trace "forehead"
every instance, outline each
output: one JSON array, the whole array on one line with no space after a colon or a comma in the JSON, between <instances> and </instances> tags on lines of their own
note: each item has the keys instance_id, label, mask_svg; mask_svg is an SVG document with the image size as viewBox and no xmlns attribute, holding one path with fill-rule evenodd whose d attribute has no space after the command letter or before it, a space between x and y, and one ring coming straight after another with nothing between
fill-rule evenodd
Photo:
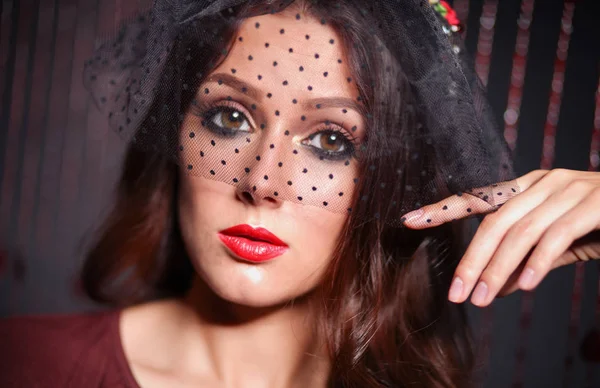
<instances>
[{"instance_id":1,"label":"forehead","mask_svg":"<svg viewBox=\"0 0 600 388\"><path fill-rule=\"evenodd\" d=\"M245 19L240 26L228 55L215 71L233 74L266 92L292 94L299 98L332 97L343 97L356 99L359 93L348 65L347 50L338 33L332 26L323 23L311 15L290 10L279 13L262 15Z\"/></svg>"}]
</instances>

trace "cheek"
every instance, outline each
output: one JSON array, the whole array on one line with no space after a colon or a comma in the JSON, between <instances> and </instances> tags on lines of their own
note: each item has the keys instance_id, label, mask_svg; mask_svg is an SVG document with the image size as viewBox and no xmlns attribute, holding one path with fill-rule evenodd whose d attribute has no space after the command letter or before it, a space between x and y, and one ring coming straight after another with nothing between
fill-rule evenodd
<instances>
[{"instance_id":1,"label":"cheek","mask_svg":"<svg viewBox=\"0 0 600 388\"><path fill-rule=\"evenodd\" d=\"M192 222L199 215L198 208L199 203L202 203L202 197L205 192L203 191L199 180L191 175L186 171L180 171L178 194L178 203L180 219Z\"/></svg>"},{"instance_id":2,"label":"cheek","mask_svg":"<svg viewBox=\"0 0 600 388\"><path fill-rule=\"evenodd\" d=\"M178 192L177 204L178 210L178 221L185 247L189 255L193 258L198 254L198 250L202 234L197 230L198 226L202 225L201 214L196 207L194 184L190 181L190 177L184 172L180 174L180 182Z\"/></svg>"},{"instance_id":3,"label":"cheek","mask_svg":"<svg viewBox=\"0 0 600 388\"><path fill-rule=\"evenodd\" d=\"M181 177L179 199L180 223L184 243L198 274L215 293L225 300L248 306L268 306L286 302L305 294L318 287L335 254L336 244L347 220L347 216L317 207L288 203L279 208L277 215L266 222L268 226L287 241L291 248L287 254L269 264L260 266L239 262L229 256L220 244L215 233L221 228L248 221L244 212L244 207L232 208L232 202L225 199L226 193L224 188L219 191L221 186L228 187L226 184L188 175L184 170ZM218 225L224 217L223 225Z\"/></svg>"},{"instance_id":4,"label":"cheek","mask_svg":"<svg viewBox=\"0 0 600 388\"><path fill-rule=\"evenodd\" d=\"M294 237L300 253L310 266L314 268L328 263L333 257L341 234L348 220L348 215L327 211L322 208L305 207L299 209L299 213L297 217L296 230Z\"/></svg>"},{"instance_id":5,"label":"cheek","mask_svg":"<svg viewBox=\"0 0 600 388\"><path fill-rule=\"evenodd\" d=\"M177 203L178 209L178 217L182 235L187 249L192 256L198 255L201 248L211 246L210 236L213 231L217 226L215 221L219 219L219 212L222 212L221 205L228 194L220 185L228 186L217 182L208 182L204 179L190 174L183 169L180 174Z\"/></svg>"},{"instance_id":6,"label":"cheek","mask_svg":"<svg viewBox=\"0 0 600 388\"><path fill-rule=\"evenodd\" d=\"M309 291L317 286L333 258L339 237L348 219L347 214L328 210L320 206L309 206L282 200L280 207L273 212L265 212L262 220L268 227L290 244L291 249L287 255L269 265L258 266L241 263L229 257L216 236L219 230L237 224L251 221L248 213L260 208L247 207L235 200L236 186L195 175L182 166L180 173L178 197L179 222L184 243L194 266L200 275L215 292L225 299L250 304L273 303L277 299L291 299ZM334 185L321 186L328 194L337 196L340 192L344 192L344 199L350 200L353 195L354 185ZM350 165L349 169L356 170Z\"/></svg>"}]
</instances>

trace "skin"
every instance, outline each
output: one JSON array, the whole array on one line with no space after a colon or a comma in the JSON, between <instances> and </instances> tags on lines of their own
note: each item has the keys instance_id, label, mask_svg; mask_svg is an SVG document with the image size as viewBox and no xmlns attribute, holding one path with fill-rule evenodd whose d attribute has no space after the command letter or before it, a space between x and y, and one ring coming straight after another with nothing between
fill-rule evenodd
<instances>
[{"instance_id":1,"label":"skin","mask_svg":"<svg viewBox=\"0 0 600 388\"><path fill-rule=\"evenodd\" d=\"M316 309L310 296L316 292L322 276L332 259L337 242L347 220L346 214L314 206L307 206L273 196L273 191L281 187L276 179L262 182L254 192L244 182L234 185L181 170L178 203L181 230L185 245L197 273L192 290L183 300L164 300L126 309L121 318L121 334L126 357L139 384L144 387L210 386L215 387L325 387L330 368L327 350L315 325ZM243 42L236 40L228 55L212 74L227 73L235 66L235 77L264 96L269 91L279 98L257 98L252 101L232 85L218 85L217 78L209 75L199 90L211 89L211 94L202 97L202 106L217 102L230 95L244 106L255 102L257 109L247 113L252 124L266 121L270 125L259 135L269 137L265 144L276 142L277 150L298 146L326 120L343 121L345 128L357 127L355 137L365 135L360 113L350 108L340 119L341 106L307 112L307 120L299 121L299 109L280 103L296 97L301 102L313 98L354 98L359 94L353 83L345 82L350 70L337 59L347 60L341 44L329 44L331 38L340 41L334 29L303 13L297 21L296 11L255 17L243 22L237 36L243 36ZM272 261L256 265L239 260L218 240L217 233L225 228L244 223L265 227L289 245L288 251ZM191 110L184 120L182 130L183 158L192 163L210 137L202 137L201 115ZM266 36L272 48L287 56L275 69L266 69L260 59L271 60L263 53ZM341 188L352 195L352 187L339 183L321 186L335 196ZM323 65L307 66L306 59L319 49ZM256 77L257 72L272 77L270 82L259 82ZM345 170L351 175L358 171L354 160ZM291 82L285 86L273 79L289 76ZM332 64L327 79L323 81L323 66ZM305 89L307 81L320 86L309 92ZM294 128L290 137L281 135L286 128ZM303 63L306 68L301 77L295 76ZM188 135L192 130L199 134L192 142ZM288 49L292 43L296 55L289 55ZM311 41L304 40L306 31L310 31ZM247 60L250 51L257 60ZM286 34L277 33L285 25ZM208 154L205 163L212 163ZM254 26L260 22L260 31ZM277 116L270 113L281 110Z\"/></svg>"},{"instance_id":2,"label":"skin","mask_svg":"<svg viewBox=\"0 0 600 388\"><path fill-rule=\"evenodd\" d=\"M121 335L126 356L137 380L142 387L174 387L197 386L226 387L324 387L331 367L320 335L315 326L316 309L309 296L317 290L321 278L330 261L338 238L347 219L345 215L317 207L303 205L271 195L275 187L280 188L275 178L258 185L256 192L243 182L234 185L199 174L196 156L209 139L198 135L192 143L188 134L201 128L201 114L190 112L184 120L182 133L183 157L195 166L194 174L182 170L178 204L183 237L197 274L193 288L185 298L151 303L126 309L121 318ZM573 262L600 256L598 238L589 242L580 238L598 230L600 222L596 210L600 202L600 179L598 174L563 170L539 170L517 179L522 193L507 201L500 210L487 216L455 272L463 287L449 297L456 302L463 302L479 280L487 291L479 301L474 295L473 303L485 307L497 294L535 287L550 269ZM250 114L254 126L267 121L266 136L273 135L262 145L278 141L277 150L299 146L323 120L344 121L345 126L358 126L357 137L365 136L359 113L353 111L338 120L339 109L311 112L305 121L298 121L300 110L281 103L293 95L302 100L317 97L355 98L357 94L353 84L343 82L350 71L343 65L333 72L331 64L345 56L341 46L326 43L333 37L340 41L334 31L303 14L301 22L295 20L295 12L249 18L241 27L239 35L244 37L243 44L236 44L213 74L235 71L235 76L264 95L269 92L278 98L256 99L257 110ZM226 250L215 235L219 230L242 223L264 226L287 243L291 249L274 261L260 266L239 261ZM442 208L449 201L475 211L458 215L464 217L489 211L489 205L472 196L455 196L423 208L423 215L414 217L408 214L405 225L416 229L435 226L452 220ZM218 100L230 95L245 106L253 103L233 87L219 89L210 75L200 89L210 88L211 92L205 100ZM299 79L290 77L286 87L275 81L295 72L315 50L316 46L330 73L326 81L322 76L323 68L308 65ZM263 50L266 35L272 48L285 55L291 43L297 56L289 56L275 68L261 60L272 60ZM524 267L532 269L535 275L529 284L517 279ZM311 43L293 37L304 33L311 30ZM207 155L204 163L218 165L219 160ZM306 82L322 87L307 93ZM281 134L287 127L294 131L289 138ZM257 82L258 73L274 77ZM337 191L342 183L322 188ZM242 167L239 161L233 161L233 171ZM522 259L535 246L526 263ZM302 180L302 175L293 175L294 181ZM277 33L283 24L286 34ZM253 27L260 22L260 33Z\"/></svg>"},{"instance_id":3,"label":"skin","mask_svg":"<svg viewBox=\"0 0 600 388\"><path fill-rule=\"evenodd\" d=\"M452 302L463 303L472 291L471 303L481 307L489 306L496 296L505 296L519 289L529 291L535 289L550 271L562 266L600 258L600 173L562 169L536 170L516 179L516 183L522 192L508 200L496 212L486 215L468 247L455 272L454 280L448 296ZM452 220L477 214L484 214L489 211L489 205L476 197L467 195L449 197L437 203L423 207L421 216L412 212L405 215L407 219L405 226L415 229L422 229L436 226ZM472 208L471 213L450 214L442 207L451 203L462 209ZM498 186L511 186L513 182L504 182Z\"/></svg>"}]
</instances>

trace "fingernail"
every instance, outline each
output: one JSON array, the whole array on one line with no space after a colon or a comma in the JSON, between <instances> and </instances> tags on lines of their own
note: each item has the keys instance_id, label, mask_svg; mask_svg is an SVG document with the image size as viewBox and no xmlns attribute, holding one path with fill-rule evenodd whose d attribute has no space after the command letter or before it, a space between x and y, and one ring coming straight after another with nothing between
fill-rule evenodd
<instances>
[{"instance_id":1,"label":"fingernail","mask_svg":"<svg viewBox=\"0 0 600 388\"><path fill-rule=\"evenodd\" d=\"M449 292L449 300L453 302L458 302L458 301L462 294L464 284L461 278L459 277L455 277L451 285Z\"/></svg>"},{"instance_id":2,"label":"fingernail","mask_svg":"<svg viewBox=\"0 0 600 388\"><path fill-rule=\"evenodd\" d=\"M408 221L415 219L423 215L424 211L422 208L410 212L404 215L402 218L405 222Z\"/></svg>"},{"instance_id":3,"label":"fingernail","mask_svg":"<svg viewBox=\"0 0 600 388\"><path fill-rule=\"evenodd\" d=\"M534 270L530 268L526 268L521 274L518 282L520 287L529 289L533 285L535 272L534 271Z\"/></svg>"},{"instance_id":4,"label":"fingernail","mask_svg":"<svg viewBox=\"0 0 600 388\"><path fill-rule=\"evenodd\" d=\"M486 283L482 281L476 286L475 291L474 290L471 300L473 304L478 305L483 304L485 301L488 291L488 287Z\"/></svg>"}]
</instances>

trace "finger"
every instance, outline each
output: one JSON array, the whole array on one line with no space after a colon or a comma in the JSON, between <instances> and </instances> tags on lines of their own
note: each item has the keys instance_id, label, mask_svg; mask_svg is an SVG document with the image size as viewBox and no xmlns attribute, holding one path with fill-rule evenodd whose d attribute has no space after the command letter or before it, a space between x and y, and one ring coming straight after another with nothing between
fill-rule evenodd
<instances>
[{"instance_id":1,"label":"finger","mask_svg":"<svg viewBox=\"0 0 600 388\"><path fill-rule=\"evenodd\" d=\"M535 170L515 180L497 183L483 188L474 188L464 193L458 193L443 200L436 203L425 206L412 212L406 214L401 218L401 222L406 226L413 229L423 229L438 226L447 222L472 216L478 214L487 214L497 210L500 206L529 188L547 174L548 170Z\"/></svg>"},{"instance_id":2,"label":"finger","mask_svg":"<svg viewBox=\"0 0 600 388\"><path fill-rule=\"evenodd\" d=\"M547 229L541 238L530 257L524 270L519 280L519 285L521 289L528 290L535 288L551 269L554 261L566 251L574 241L596 230L600 230L600 189L597 187L582 201Z\"/></svg>"},{"instance_id":3,"label":"finger","mask_svg":"<svg viewBox=\"0 0 600 388\"><path fill-rule=\"evenodd\" d=\"M423 229L438 226L444 223L477 214L483 214L490 211L490 205L482 199L463 193L459 193L434 204L428 205L407 214L401 218L401 222L405 225L413 229Z\"/></svg>"},{"instance_id":4,"label":"finger","mask_svg":"<svg viewBox=\"0 0 600 388\"><path fill-rule=\"evenodd\" d=\"M509 277L539 241L546 230L562 216L576 206L588 196L594 186L586 182L580 181L575 181L564 189L553 193L544 201L512 225L500 243L482 274L471 299L473 304L483 307L491 303L507 281Z\"/></svg>"},{"instance_id":5,"label":"finger","mask_svg":"<svg viewBox=\"0 0 600 388\"><path fill-rule=\"evenodd\" d=\"M525 215L538 206L560 186L556 181L561 182L562 177L553 172L549 172L538 179L538 183L533 185L523 192L506 203L496 212L486 215L477 230L455 272L455 277L449 293L449 300L458 303L464 302L474 288L476 282L485 268L510 227Z\"/></svg>"},{"instance_id":6,"label":"finger","mask_svg":"<svg viewBox=\"0 0 600 388\"><path fill-rule=\"evenodd\" d=\"M558 259L554 260L550 269L551 270L566 265L578 262L579 261L587 261L591 259L600 259L600 230L595 230L574 241L565 252L558 257Z\"/></svg>"},{"instance_id":7,"label":"finger","mask_svg":"<svg viewBox=\"0 0 600 388\"><path fill-rule=\"evenodd\" d=\"M509 295L515 291L519 290L518 280L521 273L525 266L526 261L522 261L517 267L517 268L509 277L507 281L497 294L497 297L503 297Z\"/></svg>"}]
</instances>

